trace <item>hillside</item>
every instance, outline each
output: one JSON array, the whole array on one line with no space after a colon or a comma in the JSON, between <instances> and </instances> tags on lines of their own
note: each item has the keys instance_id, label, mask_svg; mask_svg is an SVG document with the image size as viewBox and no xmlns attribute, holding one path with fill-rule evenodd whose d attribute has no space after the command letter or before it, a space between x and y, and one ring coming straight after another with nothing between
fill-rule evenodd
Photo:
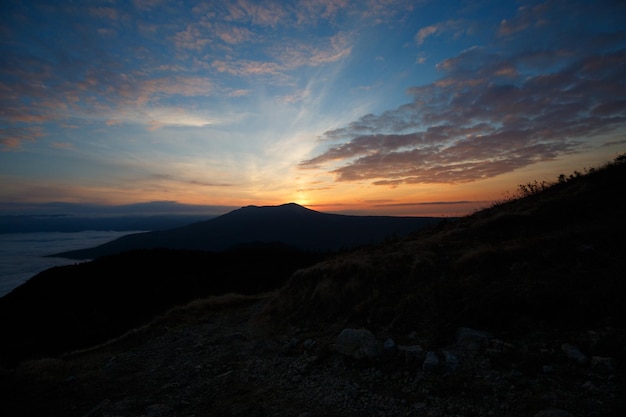
<instances>
[{"instance_id":1,"label":"hillside","mask_svg":"<svg viewBox=\"0 0 626 417\"><path fill-rule=\"evenodd\" d=\"M521 197L498 203L470 216L432 226L403 239L339 254L293 273L279 289L258 295L210 297L176 308L120 338L94 348L22 364L1 374L0 387L9 400L0 405L2 415L97 416L137 415L162 416L505 416L522 417L621 416L626 414L626 324L624 317L626 226L623 186L626 180L626 158L620 157L613 164L549 184L528 183L520 188Z\"/></svg>"},{"instance_id":2,"label":"hillside","mask_svg":"<svg viewBox=\"0 0 626 417\"><path fill-rule=\"evenodd\" d=\"M93 248L50 255L78 259L90 259L136 249L166 248L173 249L215 251L224 251L236 246L278 243L294 247L300 250L329 252L379 242L392 237L401 237L441 220L440 218L418 217L358 216L339 215L318 212L292 203L278 206L247 206L210 220L196 223L173 229L128 235L103 245Z\"/></svg>"},{"instance_id":3,"label":"hillside","mask_svg":"<svg viewBox=\"0 0 626 417\"><path fill-rule=\"evenodd\" d=\"M229 293L254 294L279 288L295 270L312 265L324 258L321 254L302 252L277 244L252 248L241 248L221 253L159 249L133 251L101 258L91 262L52 268L42 272L0 299L0 332L2 339L0 346L0 365L11 366L25 359L59 355L66 351L84 348L104 342L142 325L171 308L204 297Z\"/></svg>"},{"instance_id":4,"label":"hillside","mask_svg":"<svg viewBox=\"0 0 626 417\"><path fill-rule=\"evenodd\" d=\"M269 318L313 326L374 326L392 333L416 330L426 338L446 338L459 325L469 325L501 332L517 333L542 328L624 326L622 299L626 285L624 273L626 264L626 202L623 191L626 178L626 165L620 158L618 163L552 184L531 183L530 187L522 185L524 197L496 203L492 207L455 221L442 224L398 242L353 252L345 256L328 260L293 276L265 311Z\"/></svg>"}]
</instances>

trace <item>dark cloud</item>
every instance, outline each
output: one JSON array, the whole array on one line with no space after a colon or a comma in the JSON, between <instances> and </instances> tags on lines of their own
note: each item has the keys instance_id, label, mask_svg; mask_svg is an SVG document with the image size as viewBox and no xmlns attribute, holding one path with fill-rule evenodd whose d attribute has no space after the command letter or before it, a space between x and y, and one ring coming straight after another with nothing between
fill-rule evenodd
<instances>
[{"instance_id":1,"label":"dark cloud","mask_svg":"<svg viewBox=\"0 0 626 417\"><path fill-rule=\"evenodd\" d=\"M394 203L376 204L375 207L394 207L415 206L427 206L450 205L462 205L479 203L483 203L486 201L476 201L463 200L459 201L444 201L424 202L402 203Z\"/></svg>"},{"instance_id":2,"label":"dark cloud","mask_svg":"<svg viewBox=\"0 0 626 417\"><path fill-rule=\"evenodd\" d=\"M111 205L89 204L56 202L40 203L11 203L4 202L0 203L0 215L13 215L70 216L117 216L140 215L152 215L175 214L179 215L188 214L207 214L216 215L223 214L239 207L233 206L199 205L185 204L174 201L153 201L149 202L121 205Z\"/></svg>"},{"instance_id":3,"label":"dark cloud","mask_svg":"<svg viewBox=\"0 0 626 417\"><path fill-rule=\"evenodd\" d=\"M195 186L210 187L230 187L238 185L236 184L226 182L210 181L194 179L183 178L167 174L152 174L150 177L155 179L159 181L163 181L163 180L175 182L183 184Z\"/></svg>"},{"instance_id":4,"label":"dark cloud","mask_svg":"<svg viewBox=\"0 0 626 417\"><path fill-rule=\"evenodd\" d=\"M338 181L372 180L373 184L393 186L414 183L449 183L470 182L503 174L537 162L554 159L561 155L576 152L593 143L595 137L624 128L626 124L626 34L618 25L603 27L598 34L590 22L569 28L568 6L561 2L548 2L531 8L521 8L518 16L501 24L496 42L492 45L471 48L438 64L443 76L432 84L411 88L412 102L378 115L367 115L342 128L326 132L322 137L330 143L340 143L300 164L300 168L318 168L328 165ZM561 22L555 16L563 16Z\"/></svg>"}]
</instances>

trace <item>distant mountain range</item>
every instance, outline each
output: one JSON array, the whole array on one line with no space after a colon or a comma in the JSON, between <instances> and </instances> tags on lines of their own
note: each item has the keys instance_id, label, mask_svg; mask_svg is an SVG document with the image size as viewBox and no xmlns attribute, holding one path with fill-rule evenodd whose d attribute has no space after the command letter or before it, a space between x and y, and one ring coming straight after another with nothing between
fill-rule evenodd
<instances>
[{"instance_id":1,"label":"distant mountain range","mask_svg":"<svg viewBox=\"0 0 626 417\"><path fill-rule=\"evenodd\" d=\"M195 222L209 220L237 208L230 206L190 205L167 201L153 201L150 202L112 206L92 204L62 203L42 203L24 204L0 202L0 233L67 232L78 232L88 230L119 231L144 231L165 230L186 225Z\"/></svg>"},{"instance_id":2,"label":"distant mountain range","mask_svg":"<svg viewBox=\"0 0 626 417\"><path fill-rule=\"evenodd\" d=\"M165 230L212 218L216 216L196 214L170 214L148 215L131 215L93 216L55 215L26 214L24 215L0 215L0 234L13 233L60 232L66 233L79 232L88 230L109 231L128 231L132 232L143 231Z\"/></svg>"},{"instance_id":3,"label":"distant mountain range","mask_svg":"<svg viewBox=\"0 0 626 417\"><path fill-rule=\"evenodd\" d=\"M171 229L128 235L97 247L49 255L74 259L91 259L137 249L148 249L159 248L212 251L222 251L241 246L261 246L271 244L287 245L301 250L324 251L332 251L381 242L388 238L405 236L426 226L440 222L441 218L429 217L355 216L321 213L293 203L276 206L249 206L238 209L213 219Z\"/></svg>"}]
</instances>

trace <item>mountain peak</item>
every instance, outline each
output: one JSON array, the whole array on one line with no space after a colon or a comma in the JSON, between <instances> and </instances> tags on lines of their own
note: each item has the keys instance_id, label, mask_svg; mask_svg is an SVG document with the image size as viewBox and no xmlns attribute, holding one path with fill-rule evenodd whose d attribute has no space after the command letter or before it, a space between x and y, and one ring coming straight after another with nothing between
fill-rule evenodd
<instances>
[{"instance_id":1,"label":"mountain peak","mask_svg":"<svg viewBox=\"0 0 626 417\"><path fill-rule=\"evenodd\" d=\"M270 209L272 210L276 209L285 210L289 209L294 210L298 210L315 211L305 207L294 202L290 202L278 205L269 205L263 206L251 205L240 207L242 208L238 210L251 210L262 209L266 210Z\"/></svg>"}]
</instances>

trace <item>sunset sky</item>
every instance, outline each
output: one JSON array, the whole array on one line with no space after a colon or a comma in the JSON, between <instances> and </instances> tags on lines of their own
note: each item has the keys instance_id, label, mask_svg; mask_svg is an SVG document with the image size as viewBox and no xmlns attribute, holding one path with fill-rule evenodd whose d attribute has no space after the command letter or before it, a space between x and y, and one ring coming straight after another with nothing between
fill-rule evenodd
<instances>
[{"instance_id":1,"label":"sunset sky","mask_svg":"<svg viewBox=\"0 0 626 417\"><path fill-rule=\"evenodd\" d=\"M319 211L367 214L418 215L460 215L485 206L531 180L555 180L557 176L608 162L626 150L626 1L563 1L317 0L275 1L231 0L212 1L120 0L50 2L5 0L0 10L0 203L13 205L56 202L116 205L157 201L227 207L295 202Z\"/></svg>"}]
</instances>

